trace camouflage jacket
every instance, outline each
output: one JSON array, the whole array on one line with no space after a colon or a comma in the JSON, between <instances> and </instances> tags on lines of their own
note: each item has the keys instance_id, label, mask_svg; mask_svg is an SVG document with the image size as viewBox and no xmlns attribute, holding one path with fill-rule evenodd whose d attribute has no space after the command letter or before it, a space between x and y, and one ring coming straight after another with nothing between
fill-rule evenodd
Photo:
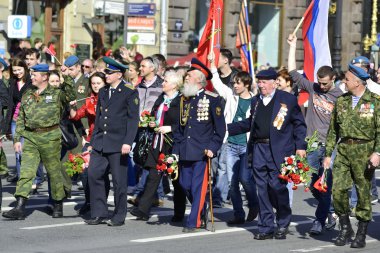
<instances>
[{"instance_id":1,"label":"camouflage jacket","mask_svg":"<svg viewBox=\"0 0 380 253\"><path fill-rule=\"evenodd\" d=\"M64 82L61 88L55 88L49 85L43 90L41 94L36 95L36 88L34 87L26 92L22 97L19 115L16 125L16 132L14 138L14 142L18 142L21 136L25 136L25 131L29 129L45 128L60 124L61 116L64 109L64 106L76 98L73 79L69 76L64 77Z\"/></svg>"},{"instance_id":2,"label":"camouflage jacket","mask_svg":"<svg viewBox=\"0 0 380 253\"><path fill-rule=\"evenodd\" d=\"M374 145L373 152L380 152L380 97L366 89L364 93L358 102L354 109L352 109L352 96L347 93L338 98L333 111L328 132L326 146L326 156L331 157L336 142L340 139L348 138L373 141Z\"/></svg>"}]
</instances>

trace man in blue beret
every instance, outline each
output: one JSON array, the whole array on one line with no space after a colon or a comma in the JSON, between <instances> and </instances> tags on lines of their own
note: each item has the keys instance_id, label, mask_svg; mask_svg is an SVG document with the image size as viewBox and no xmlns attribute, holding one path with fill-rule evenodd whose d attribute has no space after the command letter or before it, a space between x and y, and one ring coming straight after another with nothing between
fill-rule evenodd
<instances>
[{"instance_id":1,"label":"man in blue beret","mask_svg":"<svg viewBox=\"0 0 380 253\"><path fill-rule=\"evenodd\" d=\"M96 120L90 144L91 156L88 172L88 177L90 193L91 209L91 219L85 221L89 225L95 225L107 223L110 226L120 226L124 225L127 209L127 157L130 151L138 129L139 116L138 112L139 104L138 92L123 80L123 74L127 67L108 57L104 57L103 60L107 64L105 69L107 86L100 89L98 96L98 101L96 109ZM108 176L109 170L112 176L114 191L114 200L115 206L112 217L109 220L104 177Z\"/></svg>"},{"instance_id":2,"label":"man in blue beret","mask_svg":"<svg viewBox=\"0 0 380 253\"><path fill-rule=\"evenodd\" d=\"M16 197L17 201L16 207L2 214L5 218L20 220L25 219L25 205L29 196L38 165L42 160L49 175L51 186L51 194L54 201L52 217L57 218L63 217L63 199L68 196L65 191L60 162L61 152L61 138L62 134L59 125L63 109L70 101L75 100L75 92L73 88L73 82L72 78L68 76L64 76L64 82L61 88L58 89L48 85L48 74L49 68L47 64L39 64L31 67L31 78L33 87L25 92L22 98L17 123L16 132L14 136L14 148L16 153L23 152L23 160L20 171L20 175L14 196ZM22 146L19 138L24 137L24 143Z\"/></svg>"},{"instance_id":3,"label":"man in blue beret","mask_svg":"<svg viewBox=\"0 0 380 253\"><path fill-rule=\"evenodd\" d=\"M347 242L354 234L349 218L350 210L348 193L352 185L355 185L358 196L358 202L356 208L356 217L359 221L357 233L355 238L351 244L351 248L363 248L366 244L365 239L368 225L372 218L370 187L375 167L379 167L380 161L380 134L379 130L380 120L380 103L379 96L369 91L366 87L366 82L369 77L368 73L363 69L350 63L346 72L344 82L348 93L339 97L334 108L327 137L326 150L326 156L323 164L326 168L330 166L332 152L337 144L337 154L334 162L333 175L333 187L332 191L334 202L334 208L339 217L340 229L339 235L335 242L336 246L344 246Z\"/></svg>"},{"instance_id":4,"label":"man in blue beret","mask_svg":"<svg viewBox=\"0 0 380 253\"><path fill-rule=\"evenodd\" d=\"M181 91L183 94L180 101L180 123L178 128L173 133L174 139L173 154L177 156L179 160L181 172L179 181L187 196L191 203L191 211L187 219L183 232L188 233L196 232L200 231L202 222L207 227L208 213L205 201L208 184L208 171L206 166L208 159L213 158L222 145L226 129L225 120L223 112L222 99L217 94L204 90L208 80L212 79L212 74L208 68L201 62L193 57L191 63L191 67L188 71L186 76L184 85Z\"/></svg>"},{"instance_id":5,"label":"man in blue beret","mask_svg":"<svg viewBox=\"0 0 380 253\"><path fill-rule=\"evenodd\" d=\"M254 236L255 240L278 239L285 239L291 219L291 210L289 200L289 194L286 186L287 182L280 181L278 177L284 158L296 154L302 157L306 157L306 125L295 95L276 89L275 79L277 78L277 73L272 69L260 71L256 76L258 80L258 86L260 93L256 96L252 98L250 117L241 121L228 124L228 130L229 136L232 136L250 131L250 137L247 145L248 161L252 168L258 191L259 207L260 209L258 227L259 233ZM276 216L273 211L273 208L277 209Z\"/></svg>"}]
</instances>

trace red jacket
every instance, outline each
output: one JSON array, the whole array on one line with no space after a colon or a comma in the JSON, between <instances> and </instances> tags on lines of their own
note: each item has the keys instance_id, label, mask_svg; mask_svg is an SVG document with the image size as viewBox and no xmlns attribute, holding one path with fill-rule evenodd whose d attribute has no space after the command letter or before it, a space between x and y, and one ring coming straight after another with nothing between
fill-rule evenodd
<instances>
[{"instance_id":1,"label":"red jacket","mask_svg":"<svg viewBox=\"0 0 380 253\"><path fill-rule=\"evenodd\" d=\"M97 94L92 93L90 98L86 98L85 104L81 105L83 106L77 110L75 117L71 118L73 120L79 120L82 118L87 117L88 121L89 129L89 134L86 138L86 141L90 142L94 127L96 112L95 110L98 98Z\"/></svg>"}]
</instances>

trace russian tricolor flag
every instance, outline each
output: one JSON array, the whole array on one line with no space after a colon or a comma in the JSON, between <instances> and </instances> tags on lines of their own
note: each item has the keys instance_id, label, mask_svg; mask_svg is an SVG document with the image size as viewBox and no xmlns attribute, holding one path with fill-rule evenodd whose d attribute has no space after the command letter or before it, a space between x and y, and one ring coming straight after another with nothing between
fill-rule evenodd
<instances>
[{"instance_id":1,"label":"russian tricolor flag","mask_svg":"<svg viewBox=\"0 0 380 253\"><path fill-rule=\"evenodd\" d=\"M322 66L331 66L331 58L328 37L328 22L329 0L313 0L310 4L304 15L304 21L303 25L302 32L304 51L304 72L308 80L315 82L317 82L316 74L318 69Z\"/></svg>"}]
</instances>

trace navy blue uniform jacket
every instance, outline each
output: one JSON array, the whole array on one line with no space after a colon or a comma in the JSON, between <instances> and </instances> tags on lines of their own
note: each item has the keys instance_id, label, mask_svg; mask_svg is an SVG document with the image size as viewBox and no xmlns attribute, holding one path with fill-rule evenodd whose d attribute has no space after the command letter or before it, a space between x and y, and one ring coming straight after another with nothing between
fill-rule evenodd
<instances>
[{"instance_id":1,"label":"navy blue uniform jacket","mask_svg":"<svg viewBox=\"0 0 380 253\"><path fill-rule=\"evenodd\" d=\"M96 150L106 153L121 152L121 148L123 144L127 144L131 146L135 138L137 132L139 119L139 103L138 92L122 81L117 87L113 93L111 99L109 99L109 86L103 87L99 92L98 97L98 101L96 109L96 116L94 129L90 144Z\"/></svg>"},{"instance_id":2,"label":"navy blue uniform jacket","mask_svg":"<svg viewBox=\"0 0 380 253\"><path fill-rule=\"evenodd\" d=\"M215 94L203 91L196 96L190 98L190 108L188 120L185 126L178 125L178 126L173 132L174 141L173 154L179 155L180 161L202 161L205 157L205 150L211 150L215 156L222 144L226 129L225 119L223 113L224 109L221 103L221 97ZM198 106L199 100L203 99L204 95L209 100L208 119L198 121Z\"/></svg>"},{"instance_id":3,"label":"navy blue uniform jacket","mask_svg":"<svg viewBox=\"0 0 380 253\"><path fill-rule=\"evenodd\" d=\"M274 106L271 120L270 131L270 146L272 153L273 159L276 165L277 169L280 169L285 157L295 154L295 150L306 150L307 144L305 140L306 136L306 125L296 98L294 95L277 89L273 97L274 101ZM251 107L251 117L239 122L228 124L228 132L230 136L248 132L250 130L250 138L247 145L248 150L249 164L252 164L252 159L256 159L252 155L253 150L254 136L252 116L255 115L256 104L260 98L260 94L252 98ZM285 104L288 110L282 126L279 130L274 127L273 123L281 108L281 104Z\"/></svg>"}]
</instances>

